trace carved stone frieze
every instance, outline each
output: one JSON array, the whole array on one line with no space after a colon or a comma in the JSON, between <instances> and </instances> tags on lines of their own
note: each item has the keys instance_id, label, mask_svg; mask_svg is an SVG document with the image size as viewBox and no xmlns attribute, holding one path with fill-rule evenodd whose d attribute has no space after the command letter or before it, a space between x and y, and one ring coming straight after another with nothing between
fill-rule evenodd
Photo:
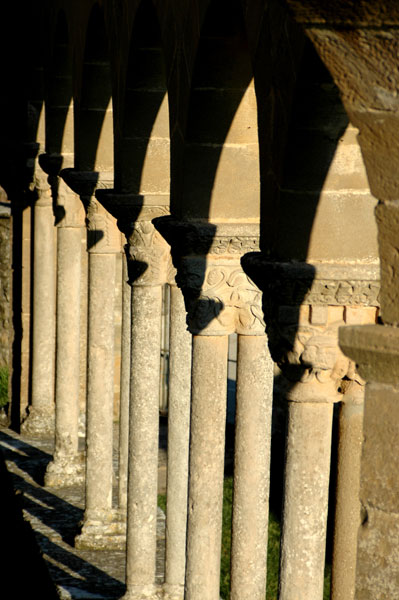
<instances>
[{"instance_id":1,"label":"carved stone frieze","mask_svg":"<svg viewBox=\"0 0 399 600\"><path fill-rule=\"evenodd\" d=\"M253 278L264 293L264 303L293 306L318 304L344 306L379 306L380 276L378 264L374 263L367 264L357 263L350 264L308 263L285 263L273 262L265 258L259 253L245 255L242 262L244 270Z\"/></svg>"},{"instance_id":2,"label":"carved stone frieze","mask_svg":"<svg viewBox=\"0 0 399 600\"><path fill-rule=\"evenodd\" d=\"M201 221L180 221L169 216L154 220L155 226L173 247L172 252L179 256L200 255L229 255L240 257L246 253L259 251L259 225L255 223L219 223L215 224Z\"/></svg>"},{"instance_id":3,"label":"carved stone frieze","mask_svg":"<svg viewBox=\"0 0 399 600\"><path fill-rule=\"evenodd\" d=\"M154 219L154 224L171 245L174 265L177 270L176 283L181 288L184 295L188 315L187 320L189 331L196 335L227 335L234 332L245 335L265 335L265 327L261 305L261 293L254 283L243 271L240 264L240 258L244 252L259 247L259 239L258 226L253 223L229 223L181 222L169 217Z\"/></svg>"}]
</instances>

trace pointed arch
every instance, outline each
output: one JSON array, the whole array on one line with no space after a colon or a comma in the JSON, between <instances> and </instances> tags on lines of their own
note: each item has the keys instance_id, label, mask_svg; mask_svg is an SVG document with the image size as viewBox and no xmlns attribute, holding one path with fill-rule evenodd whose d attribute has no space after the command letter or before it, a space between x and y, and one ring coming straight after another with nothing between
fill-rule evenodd
<instances>
[{"instance_id":1,"label":"pointed arch","mask_svg":"<svg viewBox=\"0 0 399 600\"><path fill-rule=\"evenodd\" d=\"M212 0L204 17L192 78L191 93L188 108L185 141L183 200L182 210L186 217L222 220L226 215L238 219L259 217L259 168L256 100L251 61L240 0Z\"/></svg>"},{"instance_id":2,"label":"pointed arch","mask_svg":"<svg viewBox=\"0 0 399 600\"><path fill-rule=\"evenodd\" d=\"M65 14L62 9L58 15L53 41L53 45L47 77L46 110L46 121L45 125L46 141L46 153L51 154L60 154L64 155L63 167L72 165L73 153L73 100L72 77L72 55L69 40L69 29Z\"/></svg>"},{"instance_id":3,"label":"pointed arch","mask_svg":"<svg viewBox=\"0 0 399 600\"><path fill-rule=\"evenodd\" d=\"M109 55L109 43L102 9L97 2L92 9L88 23L87 30L82 72L82 82L79 96L76 103L75 138L75 167L80 170L113 171L113 126L111 73Z\"/></svg>"},{"instance_id":4,"label":"pointed arch","mask_svg":"<svg viewBox=\"0 0 399 600\"><path fill-rule=\"evenodd\" d=\"M131 36L125 86L125 94L122 110L122 121L119 135L116 140L116 163L115 184L119 190L143 196L169 196L170 179L169 120L169 113L165 64L159 22L152 0L142 0L137 10ZM161 204L166 201L161 199Z\"/></svg>"}]
</instances>

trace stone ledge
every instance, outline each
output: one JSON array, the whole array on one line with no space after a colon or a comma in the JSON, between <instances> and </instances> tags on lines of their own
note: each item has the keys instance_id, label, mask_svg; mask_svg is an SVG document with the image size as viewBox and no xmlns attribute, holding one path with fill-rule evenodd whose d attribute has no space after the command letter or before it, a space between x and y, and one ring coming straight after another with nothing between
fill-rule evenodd
<instances>
[{"instance_id":1,"label":"stone ledge","mask_svg":"<svg viewBox=\"0 0 399 600\"><path fill-rule=\"evenodd\" d=\"M339 328L339 344L344 354L356 362L360 374L365 380L374 382L399 386L399 328L388 326L371 324L373 325L348 326Z\"/></svg>"}]
</instances>

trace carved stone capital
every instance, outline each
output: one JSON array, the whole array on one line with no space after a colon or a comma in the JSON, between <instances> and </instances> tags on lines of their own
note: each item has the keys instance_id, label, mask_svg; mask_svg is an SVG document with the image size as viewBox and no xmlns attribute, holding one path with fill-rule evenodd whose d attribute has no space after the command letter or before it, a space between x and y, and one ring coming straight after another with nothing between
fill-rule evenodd
<instances>
[{"instance_id":1,"label":"carved stone capital","mask_svg":"<svg viewBox=\"0 0 399 600\"><path fill-rule=\"evenodd\" d=\"M117 193L113 190L97 190L96 196L103 206L116 218L119 229L125 235L127 242L125 248L128 264L129 282L133 285L150 286L161 285L169 281L173 272L170 255L170 248L166 241L153 226L152 219L169 213L169 207L160 205L149 205L143 204L143 197L138 195Z\"/></svg>"},{"instance_id":2,"label":"carved stone capital","mask_svg":"<svg viewBox=\"0 0 399 600\"><path fill-rule=\"evenodd\" d=\"M85 226L85 211L82 203L78 195L67 185L63 179L58 178L57 200L55 209L56 215L56 223L59 228L81 228Z\"/></svg>"},{"instance_id":3,"label":"carved stone capital","mask_svg":"<svg viewBox=\"0 0 399 600\"><path fill-rule=\"evenodd\" d=\"M49 176L43 171L39 165L39 160L36 163L33 185L36 193L36 199L35 204L40 207L52 206L53 203L51 186L49 180Z\"/></svg>"},{"instance_id":4,"label":"carved stone capital","mask_svg":"<svg viewBox=\"0 0 399 600\"><path fill-rule=\"evenodd\" d=\"M121 252L122 246L122 239L121 234L116 224L115 218L109 213L103 207L94 196L91 196L86 208L87 217L86 217L88 249L89 253L117 253Z\"/></svg>"},{"instance_id":5,"label":"carved stone capital","mask_svg":"<svg viewBox=\"0 0 399 600\"><path fill-rule=\"evenodd\" d=\"M261 292L241 268L240 259L243 253L259 247L259 229L256 223L221 223L215 224L198 221L181 222L169 217L154 219L154 224L171 245L174 265L177 270L176 281L183 292L188 314L187 321L190 332L196 335L227 335L234 332L245 335L265 335L265 330L261 306Z\"/></svg>"},{"instance_id":6,"label":"carved stone capital","mask_svg":"<svg viewBox=\"0 0 399 600\"><path fill-rule=\"evenodd\" d=\"M342 353L338 345L338 328L346 324L361 323L375 323L377 318L379 289L379 270L377 264L334 264L278 263L266 259L260 254L251 254L242 259L244 270L253 277L263 292L263 305L272 356L282 371L280 388L290 401L323 402L333 402L341 399L351 380L361 385L362 381L356 372L354 363Z\"/></svg>"},{"instance_id":7,"label":"carved stone capital","mask_svg":"<svg viewBox=\"0 0 399 600\"><path fill-rule=\"evenodd\" d=\"M60 172L63 162L63 156L60 154L52 154L44 153L40 154L38 158L40 166L45 173L50 176L57 176Z\"/></svg>"}]
</instances>

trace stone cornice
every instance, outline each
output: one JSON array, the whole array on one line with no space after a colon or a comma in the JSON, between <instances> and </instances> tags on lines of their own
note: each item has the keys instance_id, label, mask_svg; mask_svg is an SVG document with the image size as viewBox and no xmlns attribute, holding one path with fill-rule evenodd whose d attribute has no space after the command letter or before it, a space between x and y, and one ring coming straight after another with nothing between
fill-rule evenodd
<instances>
[{"instance_id":1,"label":"stone cornice","mask_svg":"<svg viewBox=\"0 0 399 600\"><path fill-rule=\"evenodd\" d=\"M180 221L170 216L154 219L154 225L172 247L173 252L180 256L199 255L233 255L239 257L248 252L256 252L259 248L259 223L213 223L198 221Z\"/></svg>"},{"instance_id":2,"label":"stone cornice","mask_svg":"<svg viewBox=\"0 0 399 600\"><path fill-rule=\"evenodd\" d=\"M68 168L60 171L59 174L72 190L83 198L88 198L94 195L97 189L109 189L113 187L114 181L114 176L113 172L80 171L73 168Z\"/></svg>"},{"instance_id":3,"label":"stone cornice","mask_svg":"<svg viewBox=\"0 0 399 600\"><path fill-rule=\"evenodd\" d=\"M169 208L165 205L145 205L143 197L139 195L124 193L118 193L111 189L98 189L95 194L98 200L110 214L116 218L119 229L123 233L128 237L131 233L136 222L141 221L151 221L156 217L167 215L169 214Z\"/></svg>"}]
</instances>

